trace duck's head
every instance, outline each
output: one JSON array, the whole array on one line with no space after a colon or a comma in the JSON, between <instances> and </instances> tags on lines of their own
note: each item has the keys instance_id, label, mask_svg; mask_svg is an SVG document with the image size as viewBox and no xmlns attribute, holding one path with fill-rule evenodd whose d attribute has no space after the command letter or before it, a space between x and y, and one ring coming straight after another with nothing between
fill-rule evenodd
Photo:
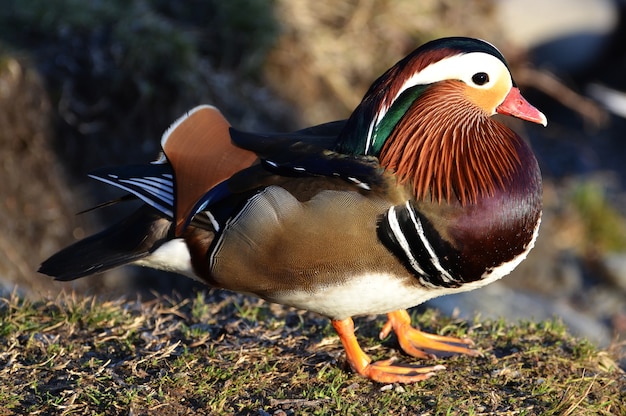
<instances>
[{"instance_id":1,"label":"duck's head","mask_svg":"<svg viewBox=\"0 0 626 416\"><path fill-rule=\"evenodd\" d=\"M379 157L383 166L395 170L402 179L413 180L419 173L421 181L429 182L416 189L417 197L429 193L439 199L449 199L454 192L463 200L464 190L450 189L433 192L431 179L440 183L433 186L462 187L464 180L473 180L472 173L454 172L447 165L447 177L434 178L435 174L422 167L422 172L406 171L399 159L414 160L423 159L422 164L429 164L431 170L435 160L430 153L448 153L438 166L454 163L461 170L471 170L450 156L461 157L455 146L485 148L480 144L501 140L503 135L515 134L490 118L496 114L504 114L543 125L547 124L546 117L523 98L513 80L508 66L502 54L490 43L473 38L453 37L439 39L425 44L397 63L373 83L361 103L351 116L339 139L339 150L345 153L371 155ZM473 200L481 193L490 193L493 189L493 181L487 173L478 175L479 185L468 192ZM496 152L490 162L506 166L494 175L505 174L512 160L497 160L515 158L515 155L500 155ZM455 174L459 183L453 184Z\"/></svg>"},{"instance_id":2,"label":"duck's head","mask_svg":"<svg viewBox=\"0 0 626 416\"><path fill-rule=\"evenodd\" d=\"M506 60L494 46L482 40L456 37L439 39L425 44L396 65L390 89L391 94L384 96L384 105L388 109L403 92L414 87L432 85L445 81L460 81L463 85L462 94L479 109L489 116L499 113L509 115L546 126L547 122L546 117L523 98L513 80Z\"/></svg>"}]
</instances>

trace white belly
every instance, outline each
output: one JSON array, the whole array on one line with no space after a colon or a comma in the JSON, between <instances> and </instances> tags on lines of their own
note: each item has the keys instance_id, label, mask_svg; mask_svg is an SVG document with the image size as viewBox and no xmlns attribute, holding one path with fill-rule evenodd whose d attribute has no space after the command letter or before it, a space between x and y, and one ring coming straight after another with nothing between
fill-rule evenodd
<instances>
[{"instance_id":1,"label":"white belly","mask_svg":"<svg viewBox=\"0 0 626 416\"><path fill-rule=\"evenodd\" d=\"M367 275L350 277L342 284L337 286L321 288L308 292L280 292L268 300L315 312L334 319L343 319L351 316L369 314L380 314L417 305L440 294L440 290L433 290L418 286L404 284L398 277L381 274L369 274Z\"/></svg>"}]
</instances>

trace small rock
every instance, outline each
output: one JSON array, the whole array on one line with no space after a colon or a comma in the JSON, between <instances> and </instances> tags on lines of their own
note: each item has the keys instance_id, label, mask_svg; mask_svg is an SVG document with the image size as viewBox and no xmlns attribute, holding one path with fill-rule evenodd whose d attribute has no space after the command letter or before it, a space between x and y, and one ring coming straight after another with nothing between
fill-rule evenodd
<instances>
[{"instance_id":1,"label":"small rock","mask_svg":"<svg viewBox=\"0 0 626 416\"><path fill-rule=\"evenodd\" d=\"M399 385L395 387L394 391L398 393L405 393L406 391L403 386Z\"/></svg>"}]
</instances>

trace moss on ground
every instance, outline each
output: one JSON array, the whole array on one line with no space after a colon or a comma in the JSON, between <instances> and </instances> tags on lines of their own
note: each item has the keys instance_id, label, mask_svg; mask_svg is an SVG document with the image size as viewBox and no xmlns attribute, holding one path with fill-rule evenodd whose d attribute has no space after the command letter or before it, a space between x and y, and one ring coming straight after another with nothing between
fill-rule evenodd
<instances>
[{"instance_id":1,"label":"moss on ground","mask_svg":"<svg viewBox=\"0 0 626 416\"><path fill-rule=\"evenodd\" d=\"M626 379L610 354L572 336L556 321L512 325L499 321L465 323L441 316L430 309L414 316L415 322L427 331L473 338L483 357L445 357L424 364L444 364L448 368L427 381L411 385L382 385L365 380L345 368L343 349L326 318L219 291L213 291L193 299L178 300L163 298L147 302L99 301L95 298L64 296L44 302L29 302L15 296L0 301L0 414L131 414L135 415L228 414L364 414L509 414L513 415L580 414L625 414ZM393 337L380 343L375 337L384 321L366 317L357 319L358 334L367 352L377 359L398 354ZM405 355L402 360L415 361Z\"/></svg>"}]
</instances>

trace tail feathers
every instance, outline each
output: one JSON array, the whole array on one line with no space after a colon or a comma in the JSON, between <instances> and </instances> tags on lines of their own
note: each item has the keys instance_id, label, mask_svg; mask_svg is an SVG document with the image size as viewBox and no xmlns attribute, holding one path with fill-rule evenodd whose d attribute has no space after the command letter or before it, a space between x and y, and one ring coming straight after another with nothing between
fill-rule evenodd
<instances>
[{"instance_id":1,"label":"tail feathers","mask_svg":"<svg viewBox=\"0 0 626 416\"><path fill-rule=\"evenodd\" d=\"M131 263L146 257L166 240L172 223L158 214L151 208L144 206L122 221L99 233L79 241L55 254L43 262L38 272L51 276L60 281L68 281L103 272L119 266Z\"/></svg>"}]
</instances>

